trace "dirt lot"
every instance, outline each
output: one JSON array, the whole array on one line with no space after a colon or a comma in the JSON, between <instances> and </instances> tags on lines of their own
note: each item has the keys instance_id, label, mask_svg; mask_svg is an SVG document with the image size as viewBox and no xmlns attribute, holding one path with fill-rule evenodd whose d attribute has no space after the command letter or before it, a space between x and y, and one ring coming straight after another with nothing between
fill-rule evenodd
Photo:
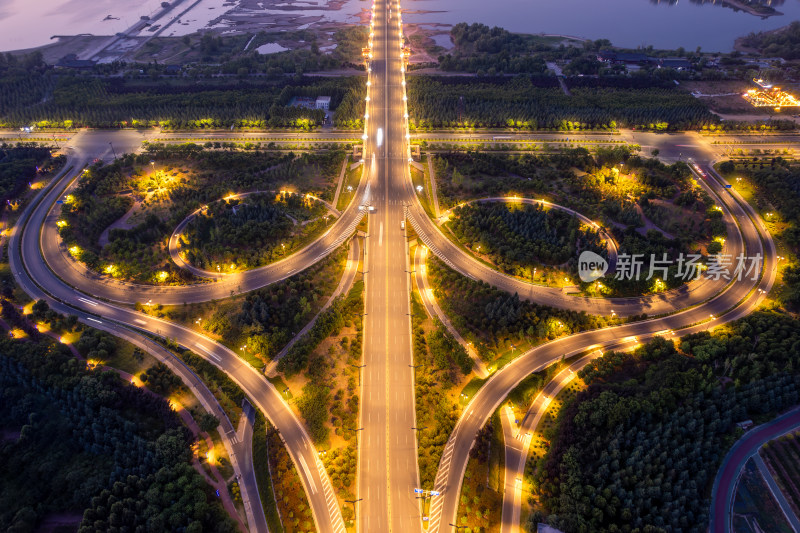
<instances>
[{"instance_id":1,"label":"dirt lot","mask_svg":"<svg viewBox=\"0 0 800 533\"><path fill-rule=\"evenodd\" d=\"M741 94L753 87L750 83L739 81L687 81L681 83L681 87L690 92L696 97L707 104L715 113L757 115L765 117L769 116L771 110L755 108L742 98Z\"/></svg>"}]
</instances>

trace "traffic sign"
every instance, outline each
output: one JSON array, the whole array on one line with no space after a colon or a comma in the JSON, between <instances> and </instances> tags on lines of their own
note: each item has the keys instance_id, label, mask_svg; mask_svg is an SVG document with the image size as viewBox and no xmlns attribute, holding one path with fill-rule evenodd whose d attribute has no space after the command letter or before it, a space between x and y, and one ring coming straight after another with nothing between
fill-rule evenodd
<instances>
[{"instance_id":1,"label":"traffic sign","mask_svg":"<svg viewBox=\"0 0 800 533\"><path fill-rule=\"evenodd\" d=\"M424 490L423 489L415 488L414 491L415 494L420 494L424 492Z\"/></svg>"},{"instance_id":2,"label":"traffic sign","mask_svg":"<svg viewBox=\"0 0 800 533\"><path fill-rule=\"evenodd\" d=\"M731 184L727 184L726 183L725 188L728 189L732 188L732 185Z\"/></svg>"}]
</instances>

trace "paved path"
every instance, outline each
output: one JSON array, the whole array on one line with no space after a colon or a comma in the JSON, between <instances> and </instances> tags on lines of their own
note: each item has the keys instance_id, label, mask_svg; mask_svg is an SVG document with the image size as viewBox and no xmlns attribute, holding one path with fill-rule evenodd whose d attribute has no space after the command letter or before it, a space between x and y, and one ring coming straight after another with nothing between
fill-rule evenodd
<instances>
[{"instance_id":1,"label":"paved path","mask_svg":"<svg viewBox=\"0 0 800 533\"><path fill-rule=\"evenodd\" d=\"M800 427L800 407L796 407L772 421L753 428L743 435L734 445L723 460L714 482L711 498L712 502L711 507L709 528L711 533L727 533L731 532L732 507L735 494L735 488L741 471L747 460L755 454L767 442Z\"/></svg>"},{"instance_id":2,"label":"paved path","mask_svg":"<svg viewBox=\"0 0 800 533\"><path fill-rule=\"evenodd\" d=\"M345 156L340 174L338 181L337 187L334 198L332 202L332 207L336 207L338 205L338 201L342 188L347 167L348 158Z\"/></svg>"},{"instance_id":3,"label":"paved path","mask_svg":"<svg viewBox=\"0 0 800 533\"><path fill-rule=\"evenodd\" d=\"M433 157L429 154L427 159L429 174L429 179L431 187L431 194L433 202L434 211L434 215L437 219L441 216L438 198L437 185L435 174L433 167L432 161Z\"/></svg>"},{"instance_id":4,"label":"paved path","mask_svg":"<svg viewBox=\"0 0 800 533\"><path fill-rule=\"evenodd\" d=\"M267 366L265 373L269 376L274 377L277 372L277 366L279 362L297 342L309 332L323 312L327 310L339 296L348 292L353 285L358 268L360 257L360 246L356 237L350 241L349 254L344 272L338 286L323 306L310 322L304 326L298 334L294 336L272 360Z\"/></svg>"},{"instance_id":5,"label":"paved path","mask_svg":"<svg viewBox=\"0 0 800 533\"><path fill-rule=\"evenodd\" d=\"M767 466L759 452L751 456L761 475L790 525L796 533L800 531L800 522Z\"/></svg>"},{"instance_id":6,"label":"paved path","mask_svg":"<svg viewBox=\"0 0 800 533\"><path fill-rule=\"evenodd\" d=\"M126 230L131 229L136 226L128 223L129 220L142 205L142 201L135 200L131 208L119 219L114 222L103 231L98 240L99 247L102 248L106 246L110 241L109 240L110 231L116 229L122 229Z\"/></svg>"},{"instance_id":7,"label":"paved path","mask_svg":"<svg viewBox=\"0 0 800 533\"><path fill-rule=\"evenodd\" d=\"M432 319L435 315L442 323L450 333L465 349L473 361L476 374L481 378L487 378L489 373L484 363L474 349L471 343L467 343L465 340L455 328L439 305L428 282L425 260L427 256L427 248L423 246L416 246L414 261L414 268L416 284L422 300L428 314Z\"/></svg>"}]
</instances>

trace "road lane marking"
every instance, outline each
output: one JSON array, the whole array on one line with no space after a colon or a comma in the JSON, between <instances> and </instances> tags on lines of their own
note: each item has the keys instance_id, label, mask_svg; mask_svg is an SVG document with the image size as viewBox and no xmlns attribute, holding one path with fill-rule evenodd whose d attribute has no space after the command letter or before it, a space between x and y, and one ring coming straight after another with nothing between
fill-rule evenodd
<instances>
[{"instance_id":1,"label":"road lane marking","mask_svg":"<svg viewBox=\"0 0 800 533\"><path fill-rule=\"evenodd\" d=\"M98 303L91 300L89 300L85 298L79 297L78 300L84 303L91 305L95 307L99 304Z\"/></svg>"},{"instance_id":2,"label":"road lane marking","mask_svg":"<svg viewBox=\"0 0 800 533\"><path fill-rule=\"evenodd\" d=\"M99 324L101 324L103 323L99 320L89 317L86 318L89 320L95 322Z\"/></svg>"},{"instance_id":3,"label":"road lane marking","mask_svg":"<svg viewBox=\"0 0 800 533\"><path fill-rule=\"evenodd\" d=\"M142 325L146 325L147 323L146 321L139 319L134 319L134 322L139 324Z\"/></svg>"},{"instance_id":4,"label":"road lane marking","mask_svg":"<svg viewBox=\"0 0 800 533\"><path fill-rule=\"evenodd\" d=\"M312 477L309 469L305 460L302 455L298 457L307 479L312 491L312 494L316 494L317 490L316 485Z\"/></svg>"},{"instance_id":5,"label":"road lane marking","mask_svg":"<svg viewBox=\"0 0 800 533\"><path fill-rule=\"evenodd\" d=\"M198 343L195 343L195 346L208 355L219 362L221 362L221 358L217 355L213 353L206 347Z\"/></svg>"}]
</instances>

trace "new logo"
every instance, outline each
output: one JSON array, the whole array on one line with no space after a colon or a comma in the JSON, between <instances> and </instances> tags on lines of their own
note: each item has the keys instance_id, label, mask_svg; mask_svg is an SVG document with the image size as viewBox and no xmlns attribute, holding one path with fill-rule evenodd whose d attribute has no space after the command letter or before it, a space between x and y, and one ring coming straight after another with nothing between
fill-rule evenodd
<instances>
[{"instance_id":1,"label":"new logo","mask_svg":"<svg viewBox=\"0 0 800 533\"><path fill-rule=\"evenodd\" d=\"M606 274L608 270L608 262L601 256L591 251L587 250L581 253L579 257L578 268L578 273L581 280L588 283L592 282Z\"/></svg>"}]
</instances>

